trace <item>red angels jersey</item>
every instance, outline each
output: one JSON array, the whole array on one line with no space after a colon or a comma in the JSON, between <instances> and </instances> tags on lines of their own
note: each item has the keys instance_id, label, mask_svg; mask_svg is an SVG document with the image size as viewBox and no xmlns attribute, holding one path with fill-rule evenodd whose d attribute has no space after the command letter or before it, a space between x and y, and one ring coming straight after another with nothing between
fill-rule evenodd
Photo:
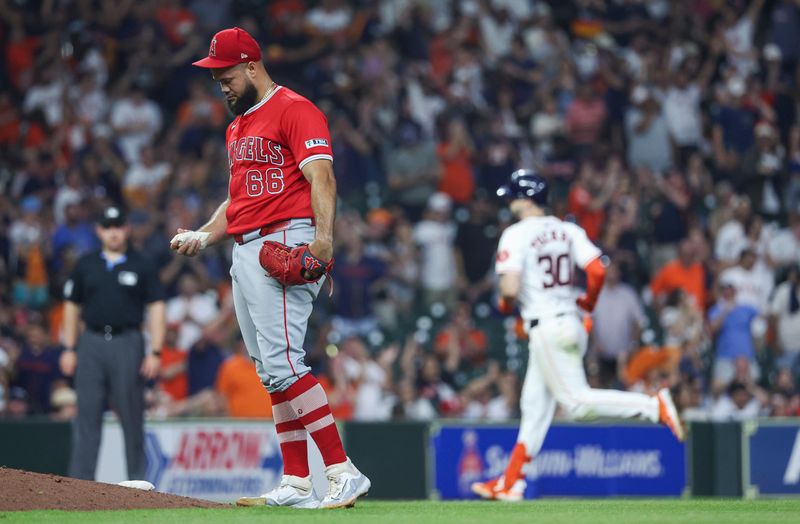
<instances>
[{"instance_id":1,"label":"red angels jersey","mask_svg":"<svg viewBox=\"0 0 800 524\"><path fill-rule=\"evenodd\" d=\"M575 302L579 290L572 285L575 265L584 268L595 258L601 255L601 251L589 240L585 231L575 224L563 221L552 216L526 218L508 227L500 237L495 268L497 274L521 273L521 286L518 298L523 319L528 320L557 314L579 311Z\"/></svg>"},{"instance_id":2,"label":"red angels jersey","mask_svg":"<svg viewBox=\"0 0 800 524\"><path fill-rule=\"evenodd\" d=\"M326 117L312 102L287 88L278 86L272 93L231 122L226 133L227 150L230 169L230 202L227 209L227 233L231 235L245 233L277 221L299 218L312 218L311 187L301 171L306 164L317 159L333 160L331 142Z\"/></svg>"}]
</instances>

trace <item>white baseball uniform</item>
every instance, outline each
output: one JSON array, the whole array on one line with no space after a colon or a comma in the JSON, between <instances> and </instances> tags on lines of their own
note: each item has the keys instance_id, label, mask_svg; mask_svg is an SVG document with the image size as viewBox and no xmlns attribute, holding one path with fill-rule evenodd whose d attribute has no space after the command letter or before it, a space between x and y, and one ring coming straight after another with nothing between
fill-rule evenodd
<instances>
[{"instance_id":1,"label":"white baseball uniform","mask_svg":"<svg viewBox=\"0 0 800 524\"><path fill-rule=\"evenodd\" d=\"M575 301L579 293L573 285L574 266L584 268L601 253L580 227L551 216L525 218L507 228L500 238L495 269L499 275L518 272L521 276L521 286L518 298L529 335L529 361L521 396L522 419L518 439L531 457L538 453L553 417L557 401L573 418L608 417L634 417L655 422L659 419L658 398L642 394L612 390L591 389L587 383L583 363L588 338Z\"/></svg>"}]
</instances>

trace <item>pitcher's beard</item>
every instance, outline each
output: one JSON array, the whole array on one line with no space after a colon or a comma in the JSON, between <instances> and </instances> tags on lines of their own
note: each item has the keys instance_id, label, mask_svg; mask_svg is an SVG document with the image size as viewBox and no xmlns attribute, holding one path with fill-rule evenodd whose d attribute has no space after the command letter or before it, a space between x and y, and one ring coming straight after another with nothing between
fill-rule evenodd
<instances>
[{"instance_id":1,"label":"pitcher's beard","mask_svg":"<svg viewBox=\"0 0 800 524\"><path fill-rule=\"evenodd\" d=\"M243 93L233 101L226 101L229 108L234 115L240 115L244 113L256 104L258 93L257 95L257 90L254 84L249 81Z\"/></svg>"}]
</instances>

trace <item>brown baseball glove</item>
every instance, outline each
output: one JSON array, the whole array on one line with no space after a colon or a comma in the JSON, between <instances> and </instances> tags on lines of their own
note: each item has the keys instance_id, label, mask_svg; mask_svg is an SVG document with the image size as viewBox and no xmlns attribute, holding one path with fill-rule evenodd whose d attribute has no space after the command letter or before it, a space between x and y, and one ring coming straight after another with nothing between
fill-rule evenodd
<instances>
[{"instance_id":1,"label":"brown baseball glove","mask_svg":"<svg viewBox=\"0 0 800 524\"><path fill-rule=\"evenodd\" d=\"M291 248L279 242L267 240L263 244L259 253L259 262L269 276L286 286L307 284L315 282L332 269L334 259L325 262L313 255L305 243Z\"/></svg>"}]
</instances>

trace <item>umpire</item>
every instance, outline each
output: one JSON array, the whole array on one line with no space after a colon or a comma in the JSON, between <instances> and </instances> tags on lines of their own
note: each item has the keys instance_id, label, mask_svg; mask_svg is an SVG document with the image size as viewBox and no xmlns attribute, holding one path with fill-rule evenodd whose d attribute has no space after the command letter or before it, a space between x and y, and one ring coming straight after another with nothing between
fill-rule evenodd
<instances>
[{"instance_id":1,"label":"umpire","mask_svg":"<svg viewBox=\"0 0 800 524\"><path fill-rule=\"evenodd\" d=\"M80 258L64 288L64 342L66 349L61 355L60 368L67 377L75 373L78 412L75 421L70 477L94 480L101 435L102 417L107 401L116 412L124 432L128 479L143 479L145 472L144 441L144 388L146 380L154 378L158 372L165 330L164 290L154 265L149 259L128 247L129 228L126 224L124 213L119 207L106 207L95 228L103 249ZM146 310L150 351L146 351L141 327ZM85 327L79 336L80 319Z\"/></svg>"}]
</instances>

